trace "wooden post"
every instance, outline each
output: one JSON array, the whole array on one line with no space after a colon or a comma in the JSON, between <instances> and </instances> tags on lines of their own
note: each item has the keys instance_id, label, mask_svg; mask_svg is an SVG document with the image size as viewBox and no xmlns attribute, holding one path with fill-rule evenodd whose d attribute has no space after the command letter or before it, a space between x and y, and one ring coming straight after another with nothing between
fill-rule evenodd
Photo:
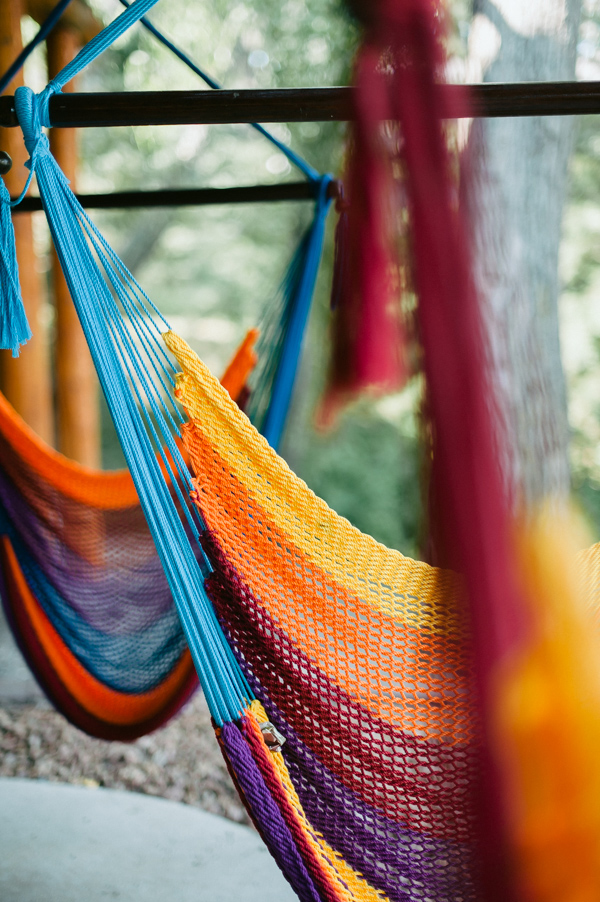
<instances>
[{"instance_id":1,"label":"wooden post","mask_svg":"<svg viewBox=\"0 0 600 902\"><path fill-rule=\"evenodd\" d=\"M47 442L53 443L53 412L47 331L44 315L44 296L33 243L32 214L22 214L13 218L22 293L29 322L34 337L21 351L20 358L13 359L9 350L0 351L0 386L6 397L28 424ZM5 72L22 48L21 23L24 8L22 0L0 0L0 71ZM20 129L0 129L0 148L10 154L13 160L13 168L4 179L12 196L19 194L25 183L28 173L24 166L27 156ZM20 72L6 89L10 95L24 80Z\"/></svg>"},{"instance_id":2,"label":"wooden post","mask_svg":"<svg viewBox=\"0 0 600 902\"><path fill-rule=\"evenodd\" d=\"M56 364L57 441L59 450L69 457L88 466L99 467L101 455L100 442L100 420L98 398L98 382L90 353L56 254L53 251L52 280L56 313ZM79 33L71 26L59 26L48 36L47 43L48 77L53 78L75 56L80 44ZM50 134L51 151L74 188L77 168L77 133L70 129L52 130ZM64 90L74 90L72 81Z\"/></svg>"}]
</instances>

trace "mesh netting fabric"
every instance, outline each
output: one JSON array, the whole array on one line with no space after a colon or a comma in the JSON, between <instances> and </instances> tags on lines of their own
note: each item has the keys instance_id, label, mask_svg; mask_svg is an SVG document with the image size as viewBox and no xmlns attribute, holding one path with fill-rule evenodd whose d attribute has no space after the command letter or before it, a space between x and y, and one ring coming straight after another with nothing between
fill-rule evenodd
<instances>
[{"instance_id":1,"label":"mesh netting fabric","mask_svg":"<svg viewBox=\"0 0 600 902\"><path fill-rule=\"evenodd\" d=\"M390 899L464 902L482 898L479 876L478 803L484 772L480 715L477 707L471 631L462 580L457 574L414 561L384 547L334 513L294 475L226 395L203 364L180 338L169 332L164 338L183 370L176 392L190 417L182 436L195 475L195 498L207 527L202 541L215 570L206 580L207 591L256 699L239 722L224 726L219 737L239 788L265 839L301 898L343 900ZM581 587L594 610L598 609L596 577L600 566L600 544L578 555L577 566ZM268 752L260 734L261 722L286 738L282 749ZM289 838L270 810L274 799L306 872L301 877L290 855Z\"/></svg>"},{"instance_id":2,"label":"mesh netting fabric","mask_svg":"<svg viewBox=\"0 0 600 902\"><path fill-rule=\"evenodd\" d=\"M228 400L208 371L179 338L168 333L167 342L185 372L178 381L178 394L190 418L182 437L196 475L196 498L208 530L204 542L216 568L206 584L240 665L272 723L286 738L282 757L309 828L331 851L333 869L342 855L358 882L356 892L344 892L341 871L335 877L339 898L367 898L375 889L390 899L428 898L438 900L475 898L473 867L474 827L472 794L478 778L478 723L473 704L471 650L461 580L453 572L436 569L388 550L335 514L296 477Z\"/></svg>"},{"instance_id":3,"label":"mesh netting fabric","mask_svg":"<svg viewBox=\"0 0 600 902\"><path fill-rule=\"evenodd\" d=\"M131 738L175 711L189 696L197 684L189 654L167 583L128 472L104 473L82 468L48 448L27 428L4 399L0 399L0 525L3 541L3 602L20 647L47 694L72 721L96 735Z\"/></svg>"}]
</instances>

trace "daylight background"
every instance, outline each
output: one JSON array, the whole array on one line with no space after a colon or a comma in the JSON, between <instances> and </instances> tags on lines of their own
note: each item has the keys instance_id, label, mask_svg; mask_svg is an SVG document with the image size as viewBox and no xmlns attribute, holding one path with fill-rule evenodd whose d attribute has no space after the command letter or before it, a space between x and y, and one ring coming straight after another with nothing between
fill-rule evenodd
<instances>
[{"instance_id":1,"label":"daylight background","mask_svg":"<svg viewBox=\"0 0 600 902\"><path fill-rule=\"evenodd\" d=\"M273 298L292 251L311 214L309 203L92 213L94 219L166 317L219 375L248 327L256 324ZM328 357L328 300L335 214L332 210L321 271L283 452L294 469L337 511L380 540L409 554L418 554L421 535L420 451L418 445L418 385L410 384L401 394L377 401L365 400L346 412L334 433L323 435L313 429L314 409L323 384ZM338 0L256 0L252 4L230 0L170 0L156 6L149 18L227 88L337 85L347 83L357 32ZM568 383L573 487L591 520L595 539L600 536L600 126L598 117L586 117L576 122L560 259L562 356ZM189 126L84 130L80 133L81 165L77 188L89 192L138 188L228 186L298 179L284 156L247 126ZM95 91L198 89L200 80L138 25L92 65L79 82L78 90ZM309 123L271 127L274 133L321 171L341 174L345 126ZM600 2L583 3L577 53L577 77L584 79L600 78ZM450 44L450 77L459 81L469 77L468 53L472 9L468 2L454 2ZM103 459L106 467L121 466L122 459L106 413L103 434ZM43 50L28 63L25 80L33 87L43 88ZM35 221L41 268L49 269L48 238L41 214ZM95 0L89 5L106 22L122 9L117 0ZM28 20L23 38L29 39L38 26Z\"/></svg>"}]
</instances>

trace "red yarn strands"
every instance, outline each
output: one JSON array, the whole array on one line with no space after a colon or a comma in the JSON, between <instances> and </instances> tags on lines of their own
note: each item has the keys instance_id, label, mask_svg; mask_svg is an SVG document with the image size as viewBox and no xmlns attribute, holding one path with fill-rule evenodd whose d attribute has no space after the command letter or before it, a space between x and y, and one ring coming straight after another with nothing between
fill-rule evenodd
<instances>
[{"instance_id":1,"label":"red yarn strands","mask_svg":"<svg viewBox=\"0 0 600 902\"><path fill-rule=\"evenodd\" d=\"M407 375L403 356L404 338L401 311L400 271L402 262L398 238L398 226L406 216L406 198L398 177L403 165L403 143L407 129L417 134L431 121L432 112L422 105L423 86L418 84L442 68L443 49L433 41L426 57L420 57L419 24L439 30L431 0L364 2L354 1L351 5L365 24L365 36L355 64L355 108L345 182L347 198L338 203L340 218L336 234L336 253L332 302L335 312L331 374L324 408L325 416L350 396L368 388L383 392L400 388ZM399 134L396 126L398 101L409 110Z\"/></svg>"},{"instance_id":2,"label":"red yarn strands","mask_svg":"<svg viewBox=\"0 0 600 902\"><path fill-rule=\"evenodd\" d=\"M382 391L394 390L402 384L404 373L401 355L403 340L394 275L397 265L394 247L394 212L389 189L394 187L390 163L381 135L381 119L389 116L387 99L382 90L382 76L377 70L381 51L377 45L367 43L360 52L356 65L356 117L345 184L349 201L343 201L336 236L336 256L331 303L335 310L332 370L325 410L333 409L347 397L367 387Z\"/></svg>"},{"instance_id":3,"label":"red yarn strands","mask_svg":"<svg viewBox=\"0 0 600 902\"><path fill-rule=\"evenodd\" d=\"M389 28L394 20L397 34L411 17L413 65L404 66L401 73L402 89L393 94L393 117L403 124L405 158L412 228L415 277L419 298L419 324L434 435L434 470L439 493L440 530L454 566L465 575L469 591L476 661L479 676L484 730L491 710L495 666L522 639L526 631L523 602L516 581L511 522L495 448L493 417L493 395L484 357L482 324L470 268L467 237L460 220L440 121L449 114L433 76L439 59L439 47L426 11L427 4L396 2L386 2ZM504 815L497 770L489 752L484 750L482 764L480 847L484 899L511 899L510 878L505 858Z\"/></svg>"},{"instance_id":4,"label":"red yarn strands","mask_svg":"<svg viewBox=\"0 0 600 902\"><path fill-rule=\"evenodd\" d=\"M390 369L399 334L397 323L384 325L389 312L389 287L381 283L389 271L384 203L392 197L396 224L401 211L390 187L393 168L402 166L410 215L414 277L419 300L418 321L434 436L434 480L439 489L439 530L453 566L465 575L469 591L484 730L491 701L495 665L524 638L527 628L514 568L510 517L496 455L490 385L483 352L483 330L470 268L466 233L461 224L457 196L441 122L451 114L436 83L442 73L444 59L439 19L430 0L383 0L368 5L366 39L357 65L358 116L354 149L349 168L349 246L348 287L355 290L340 300L351 307L344 314L351 340L346 342L346 370L334 373L333 388L341 386L350 373L353 388L370 383L372 372L393 382L401 373ZM480 816L482 899L511 899L504 833L504 814L498 775L490 754L483 750ZM392 147L387 172L377 140L380 117L401 125L400 142ZM356 305L358 288L362 294L360 311ZM378 331L373 337L368 330L374 325ZM364 240L362 253L354 250Z\"/></svg>"}]
</instances>

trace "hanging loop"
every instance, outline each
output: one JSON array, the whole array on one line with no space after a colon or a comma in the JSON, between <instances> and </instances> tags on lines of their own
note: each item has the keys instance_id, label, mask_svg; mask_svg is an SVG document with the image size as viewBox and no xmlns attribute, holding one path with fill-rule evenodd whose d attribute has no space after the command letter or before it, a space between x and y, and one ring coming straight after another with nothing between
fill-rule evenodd
<instances>
[{"instance_id":1,"label":"hanging loop","mask_svg":"<svg viewBox=\"0 0 600 902\"><path fill-rule=\"evenodd\" d=\"M39 158L51 151L47 135L42 131L42 127L50 127L48 110L49 98L60 89L51 82L41 94L37 95L28 87L18 87L15 92L15 109L23 135L26 148L30 156L25 165L30 171L25 185L18 197L9 203L12 207L17 206L24 198L29 188Z\"/></svg>"}]
</instances>

